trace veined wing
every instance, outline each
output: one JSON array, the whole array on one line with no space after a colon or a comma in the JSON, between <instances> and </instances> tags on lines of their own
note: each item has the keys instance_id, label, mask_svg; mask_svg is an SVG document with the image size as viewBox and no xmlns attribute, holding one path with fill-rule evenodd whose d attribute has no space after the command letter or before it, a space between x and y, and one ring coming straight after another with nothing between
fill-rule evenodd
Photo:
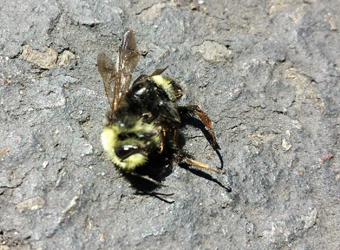
<instances>
[{"instance_id":1,"label":"veined wing","mask_svg":"<svg viewBox=\"0 0 340 250\"><path fill-rule=\"evenodd\" d=\"M137 49L135 38L132 30L126 32L124 36L120 46L119 51L117 62L117 71L120 76L116 78L116 82L114 88L114 101L113 108L112 112L118 108L121 99L126 93L129 90L130 86L131 75L135 68L139 60L139 53Z\"/></svg>"},{"instance_id":2,"label":"veined wing","mask_svg":"<svg viewBox=\"0 0 340 250\"><path fill-rule=\"evenodd\" d=\"M116 81L117 75L116 67L115 66L111 59L106 55L104 53L100 53L97 58L97 64L99 73L100 73L103 80L106 93L110 106L111 106L111 110L113 109L114 97L114 86Z\"/></svg>"},{"instance_id":3,"label":"veined wing","mask_svg":"<svg viewBox=\"0 0 340 250\"><path fill-rule=\"evenodd\" d=\"M130 85L131 75L135 68L139 60L139 53L137 49L135 38L132 30L126 32L121 43L118 54L116 67L110 58L103 53L100 53L97 58L98 69L102 77L107 97L111 107L111 116L116 109L117 109L122 98L126 93L129 89Z\"/></svg>"}]
</instances>

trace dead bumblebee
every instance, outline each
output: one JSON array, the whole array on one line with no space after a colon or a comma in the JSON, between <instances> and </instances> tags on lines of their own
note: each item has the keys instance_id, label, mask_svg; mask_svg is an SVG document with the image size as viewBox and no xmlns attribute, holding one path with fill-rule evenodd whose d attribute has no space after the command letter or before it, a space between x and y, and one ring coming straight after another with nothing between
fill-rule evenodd
<instances>
[{"instance_id":1,"label":"dead bumblebee","mask_svg":"<svg viewBox=\"0 0 340 250\"><path fill-rule=\"evenodd\" d=\"M136 44L134 35L132 31L127 31L124 36L119 49L117 61L115 66L110 58L103 53L99 54L97 60L98 68L103 80L107 97L111 107L107 123L101 134L101 139L103 147L114 164L123 170L128 173L133 173L137 167L145 164L148 160L150 153L156 150L161 154L170 143L170 147L174 149L180 162L218 173L222 173L203 163L198 162L186 156L180 148L178 144L178 131L182 123L184 116L193 116L195 113L203 123L211 135L212 139L211 146L216 147L216 139L213 131L211 128L212 123L208 116L197 105L187 106L179 106L177 103L182 95L182 91L179 85L171 79L161 75L166 69L157 69L150 75L141 75L130 85L131 75L139 60L139 54Z\"/></svg>"}]
</instances>

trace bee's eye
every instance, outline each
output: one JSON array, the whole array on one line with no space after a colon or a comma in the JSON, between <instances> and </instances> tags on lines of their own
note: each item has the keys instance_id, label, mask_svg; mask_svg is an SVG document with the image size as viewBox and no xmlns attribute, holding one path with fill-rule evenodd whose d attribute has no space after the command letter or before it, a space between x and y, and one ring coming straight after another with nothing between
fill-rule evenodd
<instances>
[{"instance_id":1,"label":"bee's eye","mask_svg":"<svg viewBox=\"0 0 340 250\"><path fill-rule=\"evenodd\" d=\"M115 148L115 152L117 156L123 160L127 158L133 154L138 153L140 150L140 148L136 146L130 145L125 145L123 146L122 146Z\"/></svg>"}]
</instances>

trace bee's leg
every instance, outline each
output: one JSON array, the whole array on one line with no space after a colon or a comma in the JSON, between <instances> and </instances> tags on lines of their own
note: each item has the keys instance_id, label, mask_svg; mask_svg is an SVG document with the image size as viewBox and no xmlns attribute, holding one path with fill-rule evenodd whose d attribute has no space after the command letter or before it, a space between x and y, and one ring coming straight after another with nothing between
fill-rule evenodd
<instances>
[{"instance_id":1,"label":"bee's leg","mask_svg":"<svg viewBox=\"0 0 340 250\"><path fill-rule=\"evenodd\" d=\"M220 174L225 174L225 171L220 171L211 167L204 163L199 162L197 161L184 156L182 159L182 163L185 163L202 169L207 170Z\"/></svg>"},{"instance_id":2,"label":"bee's leg","mask_svg":"<svg viewBox=\"0 0 340 250\"><path fill-rule=\"evenodd\" d=\"M160 133L161 142L160 147L159 154L161 154L163 152L165 143L166 133L166 129L163 127L162 126Z\"/></svg>"},{"instance_id":3,"label":"bee's leg","mask_svg":"<svg viewBox=\"0 0 340 250\"><path fill-rule=\"evenodd\" d=\"M195 112L211 135L212 137L212 142L210 142L211 146L214 148L216 148L216 137L214 132L211 127L212 126L212 122L206 113L202 111L200 107L197 105L188 105L190 106L179 107L179 110L181 114L192 116Z\"/></svg>"},{"instance_id":4,"label":"bee's leg","mask_svg":"<svg viewBox=\"0 0 340 250\"><path fill-rule=\"evenodd\" d=\"M178 131L179 130L175 129L173 135L174 136L173 141L174 139L176 149L179 155L179 159L181 163L183 163L197 167L202 169L207 170L220 174L224 174L226 172L224 171L222 172L209 166L208 165L197 161L187 157L181 148L179 147L178 142Z\"/></svg>"},{"instance_id":5,"label":"bee's leg","mask_svg":"<svg viewBox=\"0 0 340 250\"><path fill-rule=\"evenodd\" d=\"M182 151L179 145L178 144L178 129L174 129L173 134L173 142L175 143L175 147L178 152L181 152Z\"/></svg>"}]
</instances>

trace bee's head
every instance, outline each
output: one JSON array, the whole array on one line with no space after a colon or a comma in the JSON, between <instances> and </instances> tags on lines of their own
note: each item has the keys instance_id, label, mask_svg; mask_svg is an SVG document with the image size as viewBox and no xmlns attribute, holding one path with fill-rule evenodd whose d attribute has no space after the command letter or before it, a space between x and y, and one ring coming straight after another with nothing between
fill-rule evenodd
<instances>
[{"instance_id":1,"label":"bee's head","mask_svg":"<svg viewBox=\"0 0 340 250\"><path fill-rule=\"evenodd\" d=\"M159 145L160 141L159 133L152 124L143 123L142 120L138 120L132 127L128 128L122 124L116 123L106 126L103 130L101 134L101 139L104 150L106 151L113 162L116 165L127 172L132 171L137 167L143 165L147 161L149 152L153 149Z\"/></svg>"}]
</instances>

